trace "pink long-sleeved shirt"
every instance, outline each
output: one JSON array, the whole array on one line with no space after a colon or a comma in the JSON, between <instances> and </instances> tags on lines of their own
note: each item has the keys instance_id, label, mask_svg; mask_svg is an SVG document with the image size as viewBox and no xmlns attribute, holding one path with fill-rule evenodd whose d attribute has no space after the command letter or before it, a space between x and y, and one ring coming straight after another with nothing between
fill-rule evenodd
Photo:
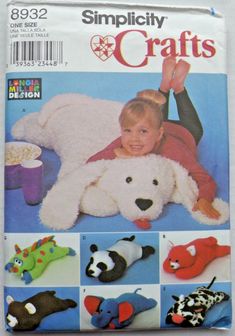
<instances>
[{"instance_id":1,"label":"pink long-sleeved shirt","mask_svg":"<svg viewBox=\"0 0 235 336\"><path fill-rule=\"evenodd\" d=\"M197 157L197 149L195 141L193 137L189 131L185 128L179 125L169 122L163 122L164 132L164 136L161 142L156 151L152 152L161 155L165 157L173 160L179 163L186 169L187 169L190 175L196 182L198 186L199 190L199 194L198 198L204 198L211 202L212 202L215 197L216 191L216 184L212 177L208 173L198 162ZM115 159L116 156L113 150L121 146L121 137L116 139L104 149L90 157L87 162L91 162L103 159Z\"/></svg>"}]
</instances>

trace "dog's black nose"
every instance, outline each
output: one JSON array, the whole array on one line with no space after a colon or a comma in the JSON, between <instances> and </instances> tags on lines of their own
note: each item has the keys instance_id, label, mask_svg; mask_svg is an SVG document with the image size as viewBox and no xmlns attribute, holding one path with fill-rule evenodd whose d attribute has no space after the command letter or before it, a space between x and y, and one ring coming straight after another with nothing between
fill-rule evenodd
<instances>
[{"instance_id":1,"label":"dog's black nose","mask_svg":"<svg viewBox=\"0 0 235 336\"><path fill-rule=\"evenodd\" d=\"M153 201L149 199L145 199L139 198L135 200L136 205L142 210L144 211L151 207L153 203Z\"/></svg>"}]
</instances>

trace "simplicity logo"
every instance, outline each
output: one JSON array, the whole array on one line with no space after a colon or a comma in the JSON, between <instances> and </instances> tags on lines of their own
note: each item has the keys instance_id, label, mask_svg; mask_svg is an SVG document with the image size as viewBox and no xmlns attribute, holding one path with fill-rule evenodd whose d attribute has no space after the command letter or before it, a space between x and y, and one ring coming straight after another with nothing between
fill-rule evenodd
<instances>
[{"instance_id":1,"label":"simplicity logo","mask_svg":"<svg viewBox=\"0 0 235 336\"><path fill-rule=\"evenodd\" d=\"M8 100L33 99L41 99L42 93L42 91L41 78L22 78L20 79L9 79L8 82Z\"/></svg>"}]
</instances>

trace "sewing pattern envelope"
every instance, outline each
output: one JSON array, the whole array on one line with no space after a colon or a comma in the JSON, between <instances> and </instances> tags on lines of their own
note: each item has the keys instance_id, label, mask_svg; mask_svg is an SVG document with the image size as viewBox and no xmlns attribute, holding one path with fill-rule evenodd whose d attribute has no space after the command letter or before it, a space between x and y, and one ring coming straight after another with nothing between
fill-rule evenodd
<instances>
[{"instance_id":1,"label":"sewing pattern envelope","mask_svg":"<svg viewBox=\"0 0 235 336\"><path fill-rule=\"evenodd\" d=\"M5 264L4 304L7 331L59 332L97 331L121 329L130 330L144 330L194 328L208 328L229 329L231 325L230 223L229 208L229 168L225 23L222 14L211 8L126 4L119 3L50 1L40 2L15 0L8 3L5 134L5 238L4 242Z\"/></svg>"}]
</instances>

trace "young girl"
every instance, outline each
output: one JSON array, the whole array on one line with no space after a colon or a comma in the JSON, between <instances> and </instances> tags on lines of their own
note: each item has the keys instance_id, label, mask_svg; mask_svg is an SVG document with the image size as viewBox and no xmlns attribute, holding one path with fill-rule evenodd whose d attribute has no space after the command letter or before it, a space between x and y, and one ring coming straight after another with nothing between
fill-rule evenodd
<instances>
[{"instance_id":1,"label":"young girl","mask_svg":"<svg viewBox=\"0 0 235 336\"><path fill-rule=\"evenodd\" d=\"M186 62L182 60L176 63L175 57L169 57L164 60L162 70L162 79L159 91L155 90L145 90L138 93L136 97L125 104L121 112L119 119L121 130L121 137L115 140L103 150L97 153L90 158L88 162L104 159L126 158L136 156L140 156L152 153L158 154L178 162L187 169L192 178L196 181L199 191L198 199L193 208L194 211L199 210L204 214L210 218L218 218L221 214L211 205L216 193L216 185L213 179L203 167L197 162L197 145L201 138L203 133L202 127L196 111L190 99L184 86L184 82L189 71L190 65ZM179 117L179 121L168 120L168 106L170 89L174 90L174 96L176 101ZM140 221L136 224L143 228L145 224L143 220L143 226Z\"/></svg>"}]
</instances>

